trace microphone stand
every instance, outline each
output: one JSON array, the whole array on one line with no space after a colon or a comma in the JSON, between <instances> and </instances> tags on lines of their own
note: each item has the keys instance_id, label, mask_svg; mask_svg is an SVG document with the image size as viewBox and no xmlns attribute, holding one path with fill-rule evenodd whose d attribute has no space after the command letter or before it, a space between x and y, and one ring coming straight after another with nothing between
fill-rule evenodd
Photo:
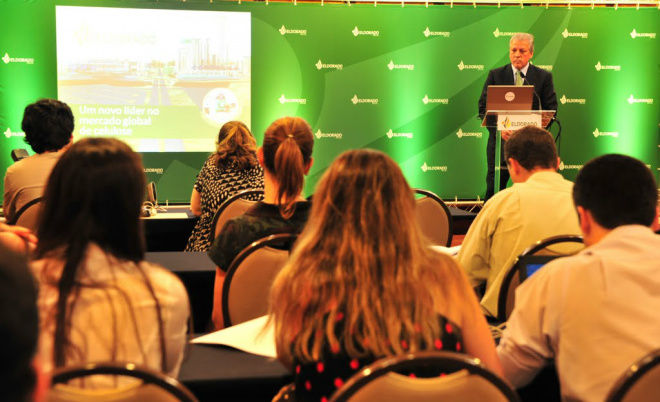
<instances>
[{"instance_id":1,"label":"microphone stand","mask_svg":"<svg viewBox=\"0 0 660 402\"><path fill-rule=\"evenodd\" d=\"M560 156L561 142L561 133L562 129L560 121L556 118L556 114L551 118L547 130L551 127L554 122L557 122L559 128L556 138L555 136L555 141L557 144L557 148L558 156ZM542 111L542 103L540 98L534 89L533 93L538 100L539 104L539 111ZM534 86L526 79L526 75L521 71L519 71L520 75L524 82L525 82L529 85Z\"/></svg>"}]
</instances>

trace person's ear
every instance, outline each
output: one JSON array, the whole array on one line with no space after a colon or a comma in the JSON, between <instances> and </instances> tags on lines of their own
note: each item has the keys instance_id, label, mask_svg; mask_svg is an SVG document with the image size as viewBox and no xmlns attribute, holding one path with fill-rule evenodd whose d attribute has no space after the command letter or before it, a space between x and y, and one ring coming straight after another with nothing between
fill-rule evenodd
<instances>
[{"instance_id":1,"label":"person's ear","mask_svg":"<svg viewBox=\"0 0 660 402\"><path fill-rule=\"evenodd\" d=\"M655 212L651 226L650 225L651 229L655 232L657 232L660 230L659 213L658 207L656 207Z\"/></svg>"},{"instance_id":2,"label":"person's ear","mask_svg":"<svg viewBox=\"0 0 660 402\"><path fill-rule=\"evenodd\" d=\"M556 168L555 166L555 171L558 170L561 163L561 160L559 156L557 158Z\"/></svg>"},{"instance_id":3,"label":"person's ear","mask_svg":"<svg viewBox=\"0 0 660 402\"><path fill-rule=\"evenodd\" d=\"M32 402L43 402L47 401L47 397L48 391L50 387L51 381L51 376L42 369L42 365L40 359L36 355L32 362L32 365L36 379L35 384L32 395Z\"/></svg>"},{"instance_id":4,"label":"person's ear","mask_svg":"<svg viewBox=\"0 0 660 402\"><path fill-rule=\"evenodd\" d=\"M577 211L580 229L584 237L588 237L591 232L592 228L592 218L590 212L581 206L577 206Z\"/></svg>"},{"instance_id":5,"label":"person's ear","mask_svg":"<svg viewBox=\"0 0 660 402\"><path fill-rule=\"evenodd\" d=\"M305 165L304 174L307 175L313 164L313 159L311 156L309 162Z\"/></svg>"},{"instance_id":6,"label":"person's ear","mask_svg":"<svg viewBox=\"0 0 660 402\"><path fill-rule=\"evenodd\" d=\"M259 147L257 151L257 158L260 165L260 166L265 167L263 151L263 147Z\"/></svg>"}]
</instances>

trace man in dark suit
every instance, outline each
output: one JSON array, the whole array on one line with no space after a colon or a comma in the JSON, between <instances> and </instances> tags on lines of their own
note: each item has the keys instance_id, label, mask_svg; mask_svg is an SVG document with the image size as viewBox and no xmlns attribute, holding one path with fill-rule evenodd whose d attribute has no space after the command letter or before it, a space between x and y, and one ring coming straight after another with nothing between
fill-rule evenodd
<instances>
[{"instance_id":1,"label":"man in dark suit","mask_svg":"<svg viewBox=\"0 0 660 402\"><path fill-rule=\"evenodd\" d=\"M486 109L487 90L489 85L533 85L535 94L532 107L533 110L557 110L557 100L551 73L529 63L534 53L534 36L527 33L516 33L511 37L509 45L509 55L511 63L499 68L491 70L484 85L478 105L481 119L485 115ZM489 135L487 147L487 158L488 170L486 179L487 183L487 190L484 200L486 201L493 196L494 192L496 128L488 127ZM503 160L501 160L500 189L505 188L509 178L509 174ZM503 142L507 140L513 131L502 131L502 138Z\"/></svg>"}]
</instances>

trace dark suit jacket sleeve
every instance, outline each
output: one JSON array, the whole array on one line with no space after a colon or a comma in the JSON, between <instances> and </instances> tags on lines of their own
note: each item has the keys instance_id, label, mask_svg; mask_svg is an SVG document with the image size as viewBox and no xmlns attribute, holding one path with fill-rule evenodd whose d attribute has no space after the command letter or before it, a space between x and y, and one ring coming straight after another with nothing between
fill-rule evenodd
<instances>
[{"instance_id":1,"label":"dark suit jacket sleeve","mask_svg":"<svg viewBox=\"0 0 660 402\"><path fill-rule=\"evenodd\" d=\"M490 70L488 74L487 78L484 84L480 98L478 104L478 108L479 116L482 120L485 114L486 110L487 91L489 85L495 85L495 70Z\"/></svg>"},{"instance_id":2,"label":"dark suit jacket sleeve","mask_svg":"<svg viewBox=\"0 0 660 402\"><path fill-rule=\"evenodd\" d=\"M547 72L546 77L543 81L543 85L541 90L541 94L542 106L543 110L557 110L558 103L554 86L552 74L549 72Z\"/></svg>"}]
</instances>

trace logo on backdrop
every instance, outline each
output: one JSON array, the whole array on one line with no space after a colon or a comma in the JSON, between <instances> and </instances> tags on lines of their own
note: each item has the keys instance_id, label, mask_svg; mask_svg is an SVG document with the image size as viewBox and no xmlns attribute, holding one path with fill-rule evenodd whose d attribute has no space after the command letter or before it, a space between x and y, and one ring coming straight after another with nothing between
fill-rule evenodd
<instances>
[{"instance_id":1,"label":"logo on backdrop","mask_svg":"<svg viewBox=\"0 0 660 402\"><path fill-rule=\"evenodd\" d=\"M164 169L162 168L144 168L144 173L154 173L162 175L164 173Z\"/></svg>"},{"instance_id":2,"label":"logo on backdrop","mask_svg":"<svg viewBox=\"0 0 660 402\"><path fill-rule=\"evenodd\" d=\"M588 33L584 32L581 33L577 32L570 32L566 29L562 32L562 36L565 38L574 37L578 37L584 39L588 38Z\"/></svg>"},{"instance_id":3,"label":"logo on backdrop","mask_svg":"<svg viewBox=\"0 0 660 402\"><path fill-rule=\"evenodd\" d=\"M422 101L424 104L433 103L437 103L446 105L449 103L449 99L446 98L430 99L426 93L425 96L422 100Z\"/></svg>"},{"instance_id":4,"label":"logo on backdrop","mask_svg":"<svg viewBox=\"0 0 660 402\"><path fill-rule=\"evenodd\" d=\"M355 105L363 103L367 103L375 105L378 104L379 100L377 99L368 99L358 98L357 94L356 96L355 94L353 98L351 98L351 102Z\"/></svg>"},{"instance_id":5,"label":"logo on backdrop","mask_svg":"<svg viewBox=\"0 0 660 402\"><path fill-rule=\"evenodd\" d=\"M582 169L583 165L568 165L561 161L559 166L559 170L563 171L564 170L578 170Z\"/></svg>"},{"instance_id":6,"label":"logo on backdrop","mask_svg":"<svg viewBox=\"0 0 660 402\"><path fill-rule=\"evenodd\" d=\"M544 65L536 64L530 61L530 64L534 64L535 66L543 69L548 71L552 71L554 66L552 65Z\"/></svg>"},{"instance_id":7,"label":"logo on backdrop","mask_svg":"<svg viewBox=\"0 0 660 402\"><path fill-rule=\"evenodd\" d=\"M597 71L606 70L610 70L619 71L621 70L621 66L619 65L603 65L599 60L598 62L595 66L595 67Z\"/></svg>"},{"instance_id":8,"label":"logo on backdrop","mask_svg":"<svg viewBox=\"0 0 660 402\"><path fill-rule=\"evenodd\" d=\"M5 64L14 63L19 63L34 64L34 59L32 58L18 58L10 57L7 52L2 58L2 62L3 60Z\"/></svg>"},{"instance_id":9,"label":"logo on backdrop","mask_svg":"<svg viewBox=\"0 0 660 402\"><path fill-rule=\"evenodd\" d=\"M425 27L427 28L423 31L424 36L428 38L428 37L433 36L442 36L446 38L450 37L450 32L446 31L430 31L429 27Z\"/></svg>"},{"instance_id":10,"label":"logo on backdrop","mask_svg":"<svg viewBox=\"0 0 660 402\"><path fill-rule=\"evenodd\" d=\"M594 137L598 138L599 137L608 136L616 138L620 137L619 136L619 132L601 132L597 127L593 133Z\"/></svg>"},{"instance_id":11,"label":"logo on backdrop","mask_svg":"<svg viewBox=\"0 0 660 402\"><path fill-rule=\"evenodd\" d=\"M579 104L583 105L586 103L586 99L582 99L574 98L576 99L568 98L564 95L562 95L562 96L559 100L561 104Z\"/></svg>"},{"instance_id":12,"label":"logo on backdrop","mask_svg":"<svg viewBox=\"0 0 660 402\"><path fill-rule=\"evenodd\" d=\"M393 64L395 63L391 60L389 64L387 66L389 70L399 69L403 69L410 70L408 71L414 70L415 66L410 64L409 65L405 65Z\"/></svg>"},{"instance_id":13,"label":"logo on backdrop","mask_svg":"<svg viewBox=\"0 0 660 402\"><path fill-rule=\"evenodd\" d=\"M429 166L425 161L424 163L421 167L422 172L433 171L447 172L448 168L447 166Z\"/></svg>"},{"instance_id":14,"label":"logo on backdrop","mask_svg":"<svg viewBox=\"0 0 660 402\"><path fill-rule=\"evenodd\" d=\"M372 36L376 37L380 35L380 32L378 31L365 31L359 30L357 26L355 26L355 27L352 31L353 35L357 37L357 36L361 35L365 35Z\"/></svg>"},{"instance_id":15,"label":"logo on backdrop","mask_svg":"<svg viewBox=\"0 0 660 402\"><path fill-rule=\"evenodd\" d=\"M319 59L317 63L314 65L316 66L318 70L325 69L330 69L343 70L343 64L329 64L321 63L323 62Z\"/></svg>"},{"instance_id":16,"label":"logo on backdrop","mask_svg":"<svg viewBox=\"0 0 660 402\"><path fill-rule=\"evenodd\" d=\"M323 133L319 128L315 134L315 135L318 139L325 138L331 138L338 139L342 139L343 135L342 133Z\"/></svg>"},{"instance_id":17,"label":"logo on backdrop","mask_svg":"<svg viewBox=\"0 0 660 402\"><path fill-rule=\"evenodd\" d=\"M504 37L509 37L514 35L516 33L514 32L503 32L498 29L500 28L496 28L496 29L493 33L493 35L497 38L501 36Z\"/></svg>"},{"instance_id":18,"label":"logo on backdrop","mask_svg":"<svg viewBox=\"0 0 660 402\"><path fill-rule=\"evenodd\" d=\"M484 65L466 64L461 60L461 61L458 65L459 70L463 71L464 70L484 70Z\"/></svg>"},{"instance_id":19,"label":"logo on backdrop","mask_svg":"<svg viewBox=\"0 0 660 402\"><path fill-rule=\"evenodd\" d=\"M391 130L393 129L390 129L386 134L389 140L395 137L403 137L411 139L413 138L413 134L412 132L408 133L396 133Z\"/></svg>"},{"instance_id":20,"label":"logo on backdrop","mask_svg":"<svg viewBox=\"0 0 660 402\"><path fill-rule=\"evenodd\" d=\"M654 100L652 99L640 99L634 98L632 94L631 94L629 98L627 100L629 104L640 103L653 104Z\"/></svg>"},{"instance_id":21,"label":"logo on backdrop","mask_svg":"<svg viewBox=\"0 0 660 402\"><path fill-rule=\"evenodd\" d=\"M458 138L469 137L471 137L482 138L483 134L482 132L464 132L460 127L458 131L456 134Z\"/></svg>"},{"instance_id":22,"label":"logo on backdrop","mask_svg":"<svg viewBox=\"0 0 660 402\"><path fill-rule=\"evenodd\" d=\"M638 33L635 28L633 30L630 34L630 35L633 39L638 38L646 38L655 39L656 37L656 33Z\"/></svg>"},{"instance_id":23,"label":"logo on backdrop","mask_svg":"<svg viewBox=\"0 0 660 402\"><path fill-rule=\"evenodd\" d=\"M279 99L279 101L281 104L290 103L296 103L305 105L307 103L307 99L300 99L286 98L284 94L283 93Z\"/></svg>"},{"instance_id":24,"label":"logo on backdrop","mask_svg":"<svg viewBox=\"0 0 660 402\"><path fill-rule=\"evenodd\" d=\"M13 136L16 137L24 137L26 133L22 132L12 132L9 127L7 129L4 133L7 139Z\"/></svg>"},{"instance_id":25,"label":"logo on backdrop","mask_svg":"<svg viewBox=\"0 0 660 402\"><path fill-rule=\"evenodd\" d=\"M287 29L283 24L279 30L279 31L282 35L291 34L295 34L305 36L307 35L307 30L295 29Z\"/></svg>"}]
</instances>

